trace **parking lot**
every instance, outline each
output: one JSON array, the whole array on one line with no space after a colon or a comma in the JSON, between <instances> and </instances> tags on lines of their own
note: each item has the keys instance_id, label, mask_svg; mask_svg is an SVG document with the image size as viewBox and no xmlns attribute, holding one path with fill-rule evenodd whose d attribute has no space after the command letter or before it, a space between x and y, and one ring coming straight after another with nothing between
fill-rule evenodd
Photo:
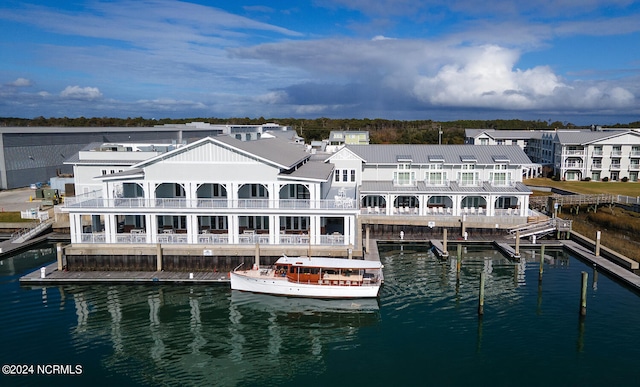
<instances>
[{"instance_id":1,"label":"parking lot","mask_svg":"<svg viewBox=\"0 0 640 387\"><path fill-rule=\"evenodd\" d=\"M40 206L41 202L40 200L36 200L30 201L30 197L35 197L35 190L28 188L20 188L18 189L6 190L0 191L0 205L2 212L21 211Z\"/></svg>"}]
</instances>

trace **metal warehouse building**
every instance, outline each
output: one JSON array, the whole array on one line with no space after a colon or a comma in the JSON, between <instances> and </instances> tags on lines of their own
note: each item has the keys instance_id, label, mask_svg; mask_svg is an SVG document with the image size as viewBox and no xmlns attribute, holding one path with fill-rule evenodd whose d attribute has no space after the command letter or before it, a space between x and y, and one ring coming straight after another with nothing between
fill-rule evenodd
<instances>
[{"instance_id":1,"label":"metal warehouse building","mask_svg":"<svg viewBox=\"0 0 640 387\"><path fill-rule=\"evenodd\" d=\"M8 189L24 187L36 182L45 182L59 173L72 173L72 167L62 163L88 144L94 142L135 142L166 140L180 142L192 139L220 134L220 129L215 126L206 127L183 125L173 125L171 126L143 127L0 127L0 189Z\"/></svg>"}]
</instances>

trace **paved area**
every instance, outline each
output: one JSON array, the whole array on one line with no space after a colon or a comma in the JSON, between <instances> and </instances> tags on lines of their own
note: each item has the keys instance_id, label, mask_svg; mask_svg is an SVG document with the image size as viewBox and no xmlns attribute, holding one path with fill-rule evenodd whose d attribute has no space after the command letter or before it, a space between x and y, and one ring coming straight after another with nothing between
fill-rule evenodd
<instances>
[{"instance_id":1,"label":"paved area","mask_svg":"<svg viewBox=\"0 0 640 387\"><path fill-rule=\"evenodd\" d=\"M35 190L28 188L19 188L21 189L4 190L0 191L0 207L3 212L18 211L22 211L33 208L39 207L41 203L39 200L30 201L30 197L35 197Z\"/></svg>"}]
</instances>

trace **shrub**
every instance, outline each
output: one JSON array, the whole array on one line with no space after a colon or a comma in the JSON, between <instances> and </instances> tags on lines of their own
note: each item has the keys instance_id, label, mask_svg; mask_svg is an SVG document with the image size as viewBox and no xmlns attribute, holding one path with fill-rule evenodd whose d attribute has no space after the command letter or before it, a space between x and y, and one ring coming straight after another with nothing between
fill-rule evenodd
<instances>
[{"instance_id":1,"label":"shrub","mask_svg":"<svg viewBox=\"0 0 640 387\"><path fill-rule=\"evenodd\" d=\"M552 179L554 181L560 181L560 176L557 174L553 176Z\"/></svg>"},{"instance_id":2,"label":"shrub","mask_svg":"<svg viewBox=\"0 0 640 387\"><path fill-rule=\"evenodd\" d=\"M591 179L590 177L585 177L582 181L588 182L592 180Z\"/></svg>"},{"instance_id":3,"label":"shrub","mask_svg":"<svg viewBox=\"0 0 640 387\"><path fill-rule=\"evenodd\" d=\"M609 178L607 177L603 177L602 180L604 182L608 182L609 180Z\"/></svg>"},{"instance_id":4,"label":"shrub","mask_svg":"<svg viewBox=\"0 0 640 387\"><path fill-rule=\"evenodd\" d=\"M629 180L628 177L624 176L626 177L624 177L620 180L623 182L627 182Z\"/></svg>"}]
</instances>

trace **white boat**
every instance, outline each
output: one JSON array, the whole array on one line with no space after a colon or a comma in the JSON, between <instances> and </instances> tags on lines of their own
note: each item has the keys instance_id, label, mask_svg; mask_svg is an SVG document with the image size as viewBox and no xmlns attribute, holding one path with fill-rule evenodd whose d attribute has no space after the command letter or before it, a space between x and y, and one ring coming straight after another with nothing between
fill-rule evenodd
<instances>
[{"instance_id":1,"label":"white boat","mask_svg":"<svg viewBox=\"0 0 640 387\"><path fill-rule=\"evenodd\" d=\"M261 268L255 265L252 270L235 270L230 273L231 289L259 293L300 297L325 298L374 298L378 296L380 287L383 281L382 266L381 262L350 259L310 257L291 257L283 256L277 260L273 267L267 268Z\"/></svg>"}]
</instances>

